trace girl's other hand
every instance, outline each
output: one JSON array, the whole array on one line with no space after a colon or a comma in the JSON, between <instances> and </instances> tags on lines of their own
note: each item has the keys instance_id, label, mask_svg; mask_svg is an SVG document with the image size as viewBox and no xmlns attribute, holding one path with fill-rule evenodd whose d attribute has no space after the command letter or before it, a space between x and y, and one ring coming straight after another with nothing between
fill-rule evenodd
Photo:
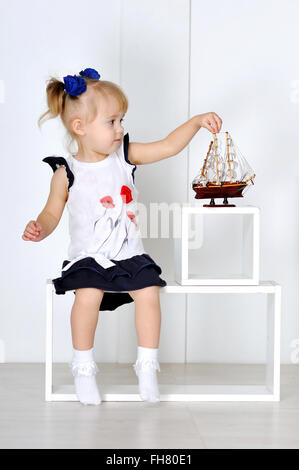
<instances>
[{"instance_id":1,"label":"girl's other hand","mask_svg":"<svg viewBox=\"0 0 299 470\"><path fill-rule=\"evenodd\" d=\"M45 233L43 229L39 223L35 221L31 220L27 225L22 236L22 239L26 241L36 241L34 242L41 241L44 237L45 239Z\"/></svg>"},{"instance_id":2,"label":"girl's other hand","mask_svg":"<svg viewBox=\"0 0 299 470\"><path fill-rule=\"evenodd\" d=\"M200 127L204 127L213 133L216 133L220 132L222 125L222 121L220 117L215 113L213 112L208 112L210 113L206 113L198 115L198 120Z\"/></svg>"}]
</instances>

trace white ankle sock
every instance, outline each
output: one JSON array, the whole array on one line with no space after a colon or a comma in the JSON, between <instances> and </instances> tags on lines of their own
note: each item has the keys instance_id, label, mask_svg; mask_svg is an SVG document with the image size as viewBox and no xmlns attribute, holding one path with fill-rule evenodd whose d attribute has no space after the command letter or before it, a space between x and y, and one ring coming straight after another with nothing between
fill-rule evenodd
<instances>
[{"instance_id":1,"label":"white ankle sock","mask_svg":"<svg viewBox=\"0 0 299 470\"><path fill-rule=\"evenodd\" d=\"M157 378L156 370L160 370L159 363L157 359L158 353L158 348L150 348L138 346L137 351L137 359L133 367L138 378L139 384L139 389L140 397L144 400L152 402L160 401L160 397Z\"/></svg>"},{"instance_id":2,"label":"white ankle sock","mask_svg":"<svg viewBox=\"0 0 299 470\"><path fill-rule=\"evenodd\" d=\"M95 376L99 369L96 364L93 357L93 348L87 350L79 350L73 349L73 359L70 365L72 374L74 378L76 394L81 403L86 404L92 404L97 405L101 403L101 399L96 382Z\"/></svg>"}]
</instances>

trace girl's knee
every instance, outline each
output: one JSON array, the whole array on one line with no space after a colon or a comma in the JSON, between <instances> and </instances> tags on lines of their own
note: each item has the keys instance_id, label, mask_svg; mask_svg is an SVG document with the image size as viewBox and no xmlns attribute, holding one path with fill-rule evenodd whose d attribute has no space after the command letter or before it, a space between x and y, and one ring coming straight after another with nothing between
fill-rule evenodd
<instances>
[{"instance_id":1,"label":"girl's knee","mask_svg":"<svg viewBox=\"0 0 299 470\"><path fill-rule=\"evenodd\" d=\"M102 289L94 288L80 288L75 290L75 301L86 304L91 305L97 304L101 302L102 298L103 298L104 292Z\"/></svg>"},{"instance_id":2,"label":"girl's knee","mask_svg":"<svg viewBox=\"0 0 299 470\"><path fill-rule=\"evenodd\" d=\"M159 299L159 286L150 286L144 288L133 291L129 291L129 295L133 298L134 301L153 301Z\"/></svg>"}]
</instances>

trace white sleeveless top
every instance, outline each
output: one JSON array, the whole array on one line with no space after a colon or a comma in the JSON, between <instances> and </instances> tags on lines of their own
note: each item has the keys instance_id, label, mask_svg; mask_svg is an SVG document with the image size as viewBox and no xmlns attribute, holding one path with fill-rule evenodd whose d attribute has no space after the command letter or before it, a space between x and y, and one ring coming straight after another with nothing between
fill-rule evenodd
<instances>
[{"instance_id":1,"label":"white sleeveless top","mask_svg":"<svg viewBox=\"0 0 299 470\"><path fill-rule=\"evenodd\" d=\"M135 187L133 173L137 166L126 161L124 151L124 141L129 138L127 133L122 143L118 150L99 162L80 162L69 153L66 160L74 177L73 183L69 187L69 193L66 205L69 213L69 225L70 243L68 249L68 258L70 262L61 271L66 271L77 261L86 257L92 257L105 269L116 265L110 259L121 260L145 253L137 218L137 203L138 191ZM56 163L56 168L61 165Z\"/></svg>"}]
</instances>

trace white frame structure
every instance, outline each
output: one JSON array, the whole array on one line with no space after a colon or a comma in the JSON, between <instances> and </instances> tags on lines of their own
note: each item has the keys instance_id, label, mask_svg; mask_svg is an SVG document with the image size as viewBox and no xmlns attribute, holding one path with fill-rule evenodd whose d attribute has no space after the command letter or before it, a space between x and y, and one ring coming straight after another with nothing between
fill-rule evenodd
<instances>
[{"instance_id":1,"label":"white frame structure","mask_svg":"<svg viewBox=\"0 0 299 470\"><path fill-rule=\"evenodd\" d=\"M182 285L259 285L259 278L260 226L260 208L253 206L219 207L205 207L192 203L185 203L180 205L180 211L179 227L178 231L179 237L174 239L175 257L175 281ZM233 278L225 277L219 278L189 277L188 255L189 225L189 215L194 214L205 216L218 214L225 215L243 215L242 260L242 266L243 272L238 276ZM245 242L249 236L251 236L252 242L252 257L247 253ZM252 217L252 225L249 221L250 216ZM247 271L251 271L248 276ZM252 233L249 232L252 227Z\"/></svg>"},{"instance_id":2,"label":"white frame structure","mask_svg":"<svg viewBox=\"0 0 299 470\"><path fill-rule=\"evenodd\" d=\"M159 384L161 402L162 401L280 401L280 333L281 311L281 286L274 281L262 281L257 285L249 285L195 286L186 286L178 285L175 281L160 289L161 294L191 294L244 293L249 294L262 293L267 295L267 344L266 367L266 383L262 385L183 385L171 384L167 385ZM46 350L45 373L45 401L78 401L73 386L68 385L53 391L53 300L54 286L51 279L47 279L46 292ZM130 385L116 385L101 388L101 396L103 401L141 401L138 392L138 384Z\"/></svg>"}]
</instances>

